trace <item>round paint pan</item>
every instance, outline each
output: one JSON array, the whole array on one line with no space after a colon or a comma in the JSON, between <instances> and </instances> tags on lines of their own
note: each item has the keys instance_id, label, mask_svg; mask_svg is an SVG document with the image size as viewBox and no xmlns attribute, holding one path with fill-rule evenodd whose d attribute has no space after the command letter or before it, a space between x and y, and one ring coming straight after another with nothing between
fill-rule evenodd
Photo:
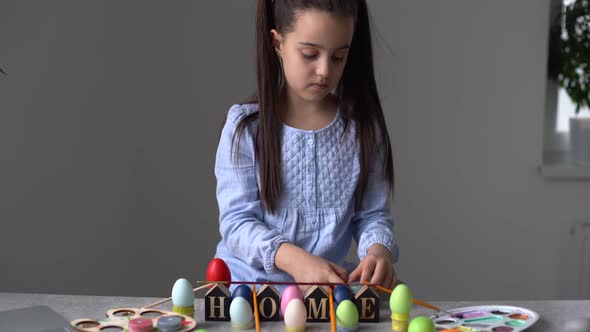
<instances>
[{"instance_id":1,"label":"round paint pan","mask_svg":"<svg viewBox=\"0 0 590 332\"><path fill-rule=\"evenodd\" d=\"M484 331L507 332L519 332L527 329L537 322L539 315L534 311L524 308L514 306L502 305L483 305L479 306L464 307L447 310L449 314L440 316L433 315L430 318L434 323L437 330L453 329L462 330L472 329Z\"/></svg>"}]
</instances>

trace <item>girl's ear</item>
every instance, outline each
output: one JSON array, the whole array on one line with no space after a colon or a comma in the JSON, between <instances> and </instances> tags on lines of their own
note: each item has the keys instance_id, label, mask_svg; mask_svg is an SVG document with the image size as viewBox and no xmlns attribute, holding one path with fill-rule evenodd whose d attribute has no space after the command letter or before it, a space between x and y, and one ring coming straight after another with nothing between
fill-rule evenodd
<instances>
[{"instance_id":1,"label":"girl's ear","mask_svg":"<svg viewBox=\"0 0 590 332\"><path fill-rule=\"evenodd\" d=\"M280 57L281 54L281 47L283 39L282 38L281 34L275 29L271 29L270 34L271 32L271 37L273 46L275 50Z\"/></svg>"}]
</instances>

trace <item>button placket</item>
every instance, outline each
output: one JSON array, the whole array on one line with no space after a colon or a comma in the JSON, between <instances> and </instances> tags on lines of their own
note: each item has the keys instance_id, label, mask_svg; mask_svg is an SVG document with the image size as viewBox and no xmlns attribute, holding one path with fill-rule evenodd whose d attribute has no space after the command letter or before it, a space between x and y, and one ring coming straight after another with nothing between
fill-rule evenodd
<instances>
[{"instance_id":1,"label":"button placket","mask_svg":"<svg viewBox=\"0 0 590 332\"><path fill-rule=\"evenodd\" d=\"M307 169L309 183L308 187L309 189L307 197L307 204L311 209L315 209L316 205L316 199L315 201L316 193L316 180L315 165L316 157L315 140L313 132L307 138L307 142L309 155ZM316 218L313 218L312 222L314 222Z\"/></svg>"}]
</instances>

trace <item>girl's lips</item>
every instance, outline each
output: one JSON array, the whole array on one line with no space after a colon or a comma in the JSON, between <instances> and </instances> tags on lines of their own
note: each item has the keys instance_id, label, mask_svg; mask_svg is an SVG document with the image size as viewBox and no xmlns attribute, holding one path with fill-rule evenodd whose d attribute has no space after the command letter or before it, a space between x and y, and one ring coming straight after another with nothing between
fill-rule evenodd
<instances>
[{"instance_id":1,"label":"girl's lips","mask_svg":"<svg viewBox=\"0 0 590 332\"><path fill-rule=\"evenodd\" d=\"M327 86L329 85L325 84L312 83L311 86L318 89L323 89L327 88Z\"/></svg>"}]
</instances>

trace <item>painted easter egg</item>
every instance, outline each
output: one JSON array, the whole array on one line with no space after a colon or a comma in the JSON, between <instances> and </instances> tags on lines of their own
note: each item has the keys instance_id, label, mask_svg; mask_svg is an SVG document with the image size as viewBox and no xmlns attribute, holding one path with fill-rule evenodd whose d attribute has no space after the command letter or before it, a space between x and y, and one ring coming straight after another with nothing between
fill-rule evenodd
<instances>
[{"instance_id":1,"label":"painted easter egg","mask_svg":"<svg viewBox=\"0 0 590 332\"><path fill-rule=\"evenodd\" d=\"M235 297L231 302L229 312L230 310L230 315L231 325L233 328L242 330L245 329L249 329L253 327L253 312L251 307L247 300L242 297Z\"/></svg>"},{"instance_id":2,"label":"painted easter egg","mask_svg":"<svg viewBox=\"0 0 590 332\"><path fill-rule=\"evenodd\" d=\"M301 291L298 286L294 285L290 285L285 288L281 296L280 304L281 310L281 314L284 316L285 311L286 307L291 300L295 298L299 299L303 301L303 295Z\"/></svg>"},{"instance_id":3,"label":"painted easter egg","mask_svg":"<svg viewBox=\"0 0 590 332\"><path fill-rule=\"evenodd\" d=\"M349 299L345 299L337 305L336 314L337 323L342 326L346 328L351 328L357 326L359 321L359 315L358 310L355 304Z\"/></svg>"},{"instance_id":4,"label":"painted easter egg","mask_svg":"<svg viewBox=\"0 0 590 332\"><path fill-rule=\"evenodd\" d=\"M408 332L434 332L435 330L435 326L433 322L428 317L420 316L416 316L410 323L408 327Z\"/></svg>"},{"instance_id":5,"label":"painted easter egg","mask_svg":"<svg viewBox=\"0 0 590 332\"><path fill-rule=\"evenodd\" d=\"M398 284L393 290L390 296L389 306L392 313L399 314L409 314L412 307L412 298L413 300L412 294L409 288L404 284Z\"/></svg>"},{"instance_id":6,"label":"painted easter egg","mask_svg":"<svg viewBox=\"0 0 590 332\"><path fill-rule=\"evenodd\" d=\"M223 284L227 287L229 287L231 279L231 273L227 265L222 259L218 258L214 258L209 264L206 273L206 277L207 281L228 281L228 283Z\"/></svg>"},{"instance_id":7,"label":"painted easter egg","mask_svg":"<svg viewBox=\"0 0 590 332\"><path fill-rule=\"evenodd\" d=\"M292 332L304 331L306 322L307 316L305 305L301 299L297 298L293 298L287 305L284 312L284 318L285 326L287 331Z\"/></svg>"},{"instance_id":8,"label":"painted easter egg","mask_svg":"<svg viewBox=\"0 0 590 332\"><path fill-rule=\"evenodd\" d=\"M347 299L352 299L352 293L349 287L345 285L339 285L337 286L336 286L333 292L333 296L336 303L339 303Z\"/></svg>"},{"instance_id":9,"label":"painted easter egg","mask_svg":"<svg viewBox=\"0 0 590 332\"><path fill-rule=\"evenodd\" d=\"M195 296L194 295L193 288L190 282L187 279L181 278L175 282L173 286L171 295L174 306L181 307L189 307L194 305Z\"/></svg>"},{"instance_id":10,"label":"painted easter egg","mask_svg":"<svg viewBox=\"0 0 590 332\"><path fill-rule=\"evenodd\" d=\"M250 287L242 284L242 285L237 286L234 290L232 294L232 299L239 297L241 297L247 300L252 308L253 308L253 296L252 291Z\"/></svg>"}]
</instances>

